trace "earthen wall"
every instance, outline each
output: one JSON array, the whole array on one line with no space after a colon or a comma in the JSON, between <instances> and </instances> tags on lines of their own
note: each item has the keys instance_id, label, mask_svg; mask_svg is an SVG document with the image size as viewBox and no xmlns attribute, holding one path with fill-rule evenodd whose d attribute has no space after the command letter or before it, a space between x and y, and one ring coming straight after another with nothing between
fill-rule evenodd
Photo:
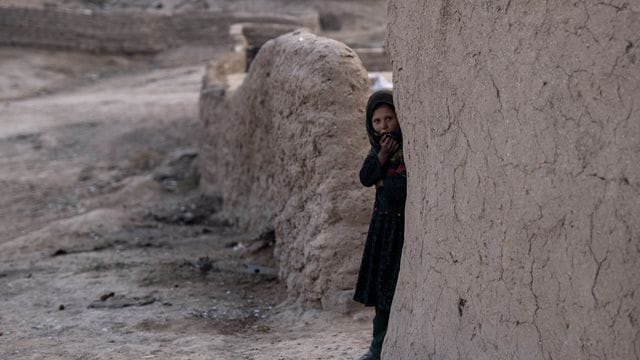
<instances>
[{"instance_id":1,"label":"earthen wall","mask_svg":"<svg viewBox=\"0 0 640 360\"><path fill-rule=\"evenodd\" d=\"M280 264L280 276L286 283L291 295L309 305L320 305L324 308L344 311L354 287L373 202L373 191L362 187L358 180L358 171L369 148L364 127L364 109L368 92L367 74L355 52L341 43L299 30L266 42L254 60L243 82L237 89L233 89L224 74L230 67L227 61L212 65L204 82L200 105L203 133L200 165L203 190L223 197L223 210L228 218L242 228L258 233L274 230L276 237L275 255Z\"/></svg>"},{"instance_id":2,"label":"earthen wall","mask_svg":"<svg viewBox=\"0 0 640 360\"><path fill-rule=\"evenodd\" d=\"M152 53L168 49L186 43L210 45L225 45L231 43L228 30L232 24L240 22L261 22L281 24L296 24L317 30L319 22L317 12L304 12L296 14L280 14L207 11L166 14L138 11L111 11L107 12L50 8L6 7L0 5L0 45L26 46L111 53Z\"/></svg>"},{"instance_id":3,"label":"earthen wall","mask_svg":"<svg viewBox=\"0 0 640 360\"><path fill-rule=\"evenodd\" d=\"M405 153L409 175L405 246L398 285L383 354L383 359L640 359L640 97L640 5L636 2L497 1L493 2L392 0L389 6L390 21L388 42L394 70L394 93L406 142Z\"/></svg>"}]
</instances>

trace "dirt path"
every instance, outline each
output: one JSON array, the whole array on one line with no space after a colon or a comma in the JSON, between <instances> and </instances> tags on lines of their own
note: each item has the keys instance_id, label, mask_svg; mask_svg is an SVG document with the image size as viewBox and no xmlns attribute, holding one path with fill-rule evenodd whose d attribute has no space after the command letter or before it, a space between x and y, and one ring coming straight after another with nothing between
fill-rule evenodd
<instances>
[{"instance_id":1,"label":"dirt path","mask_svg":"<svg viewBox=\"0 0 640 360\"><path fill-rule=\"evenodd\" d=\"M112 58L107 72L102 59L86 55L8 49L0 49L2 57L0 80L0 186L0 295L0 359L351 359L362 353L368 344L370 312L348 316L300 310L293 305L287 305L284 286L276 279L270 234L260 237L241 233L216 219L219 201L201 196L197 187L197 101L203 67L199 65L170 68L152 68L139 59Z\"/></svg>"}]
</instances>

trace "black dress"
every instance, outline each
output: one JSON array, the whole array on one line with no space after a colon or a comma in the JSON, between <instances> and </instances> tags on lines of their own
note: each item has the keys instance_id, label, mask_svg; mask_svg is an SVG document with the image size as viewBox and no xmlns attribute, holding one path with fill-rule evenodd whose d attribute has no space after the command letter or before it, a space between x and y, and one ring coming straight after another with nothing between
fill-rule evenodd
<instances>
[{"instance_id":1,"label":"black dress","mask_svg":"<svg viewBox=\"0 0 640 360\"><path fill-rule=\"evenodd\" d=\"M383 186L376 190L374 208L369 228L354 296L355 301L384 310L390 309L396 285L399 269L404 237L404 212L406 197L406 176L388 176L386 171L381 165L376 154L372 151L365 160L360 173L360 181L364 186L371 187L379 180L383 179Z\"/></svg>"}]
</instances>

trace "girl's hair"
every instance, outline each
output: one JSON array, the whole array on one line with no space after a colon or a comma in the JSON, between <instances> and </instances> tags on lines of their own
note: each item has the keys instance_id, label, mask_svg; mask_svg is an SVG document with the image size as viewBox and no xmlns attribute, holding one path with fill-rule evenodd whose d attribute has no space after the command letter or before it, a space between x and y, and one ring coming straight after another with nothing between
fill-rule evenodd
<instances>
[{"instance_id":1,"label":"girl's hair","mask_svg":"<svg viewBox=\"0 0 640 360\"><path fill-rule=\"evenodd\" d=\"M395 114L396 110L395 112L395 106L392 104L381 102L375 105L372 110L372 113L376 111L378 109L382 107L387 107L391 109Z\"/></svg>"}]
</instances>

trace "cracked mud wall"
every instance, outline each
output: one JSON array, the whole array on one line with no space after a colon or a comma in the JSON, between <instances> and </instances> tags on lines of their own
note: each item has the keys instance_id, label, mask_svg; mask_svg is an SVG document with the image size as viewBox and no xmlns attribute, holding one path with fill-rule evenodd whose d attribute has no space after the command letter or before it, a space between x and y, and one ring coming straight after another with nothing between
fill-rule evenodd
<instances>
[{"instance_id":1,"label":"cracked mud wall","mask_svg":"<svg viewBox=\"0 0 640 360\"><path fill-rule=\"evenodd\" d=\"M630 1L522 2L510 0L491 2L392 0L389 8L390 22L388 43L394 69L395 92L401 125L406 136L406 159L409 172L406 239L400 277L383 354L386 359L640 359L640 4Z\"/></svg>"},{"instance_id":2,"label":"cracked mud wall","mask_svg":"<svg viewBox=\"0 0 640 360\"><path fill-rule=\"evenodd\" d=\"M363 122L367 93L367 74L356 54L344 44L302 31L296 31L266 42L251 64L250 70L239 87L233 88L234 76L226 74L233 60L216 64L208 69L201 96L200 109L203 126L201 160L202 186L207 192L222 196L225 215L241 227L258 233L275 229L276 241L275 255L280 265L280 273L293 297L311 305L320 305L327 309L341 310L354 286L374 195L358 183L357 173L368 148Z\"/></svg>"}]
</instances>

